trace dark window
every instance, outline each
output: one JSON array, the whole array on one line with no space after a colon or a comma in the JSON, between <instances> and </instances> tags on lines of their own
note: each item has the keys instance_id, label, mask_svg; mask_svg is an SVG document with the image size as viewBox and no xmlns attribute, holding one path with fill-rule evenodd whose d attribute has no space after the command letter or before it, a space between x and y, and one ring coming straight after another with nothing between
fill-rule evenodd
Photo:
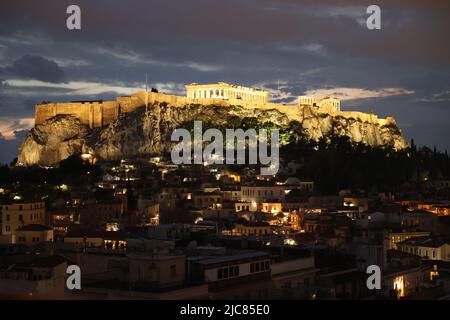
<instances>
[{"instance_id":1,"label":"dark window","mask_svg":"<svg viewBox=\"0 0 450 320\"><path fill-rule=\"evenodd\" d=\"M239 266L233 266L229 267L229 277L235 277L239 276Z\"/></svg>"},{"instance_id":2,"label":"dark window","mask_svg":"<svg viewBox=\"0 0 450 320\"><path fill-rule=\"evenodd\" d=\"M170 275L171 277L175 277L176 275L176 265L171 265L170 268Z\"/></svg>"}]
</instances>

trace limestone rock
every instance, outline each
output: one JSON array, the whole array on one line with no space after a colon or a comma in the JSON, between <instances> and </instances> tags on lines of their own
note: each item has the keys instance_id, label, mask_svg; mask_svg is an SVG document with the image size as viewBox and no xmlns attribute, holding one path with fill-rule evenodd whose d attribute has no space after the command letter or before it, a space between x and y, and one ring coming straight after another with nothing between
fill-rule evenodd
<instances>
[{"instance_id":1,"label":"limestone rock","mask_svg":"<svg viewBox=\"0 0 450 320\"><path fill-rule=\"evenodd\" d=\"M84 138L89 134L89 128L81 124L79 120L69 115L59 115L41 124L32 128L24 140L20 148L18 160L18 165L28 165L37 164L45 166L53 165L61 160L66 158L73 154L81 153L85 143Z\"/></svg>"},{"instance_id":2,"label":"limestone rock","mask_svg":"<svg viewBox=\"0 0 450 320\"><path fill-rule=\"evenodd\" d=\"M308 107L293 118L275 109L251 109L234 106L229 107L198 105L193 104L182 107L156 103L147 107L141 107L132 112L124 114L117 120L106 126L92 129L83 124L75 117L68 115L59 115L35 126L28 134L22 144L18 159L18 165L34 165L51 166L73 154L77 154L89 151L99 160L114 160L155 155L170 151L174 143L170 142L171 133L177 128L186 127L195 120L203 121L203 127L231 128L247 119L251 124L255 121L263 126L266 122L281 126L287 126L291 120L299 121L310 138L316 140L331 134L346 135L356 142L362 142L373 146L386 145L391 145L398 149L406 147L407 145L394 119L390 118L383 120L383 122L357 119L348 116L320 113Z\"/></svg>"}]
</instances>

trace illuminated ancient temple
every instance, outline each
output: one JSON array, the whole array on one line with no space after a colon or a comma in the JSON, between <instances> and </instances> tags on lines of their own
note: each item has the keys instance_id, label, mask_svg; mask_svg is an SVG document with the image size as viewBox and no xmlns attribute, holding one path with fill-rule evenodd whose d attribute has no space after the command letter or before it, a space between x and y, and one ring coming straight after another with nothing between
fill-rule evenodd
<instances>
[{"instance_id":1,"label":"illuminated ancient temple","mask_svg":"<svg viewBox=\"0 0 450 320\"><path fill-rule=\"evenodd\" d=\"M241 100L248 103L261 104L267 103L269 99L269 90L264 90L230 84L222 82L219 82L214 84L204 84L192 83L185 86L186 90L187 98L194 99L212 99L235 100Z\"/></svg>"}]
</instances>

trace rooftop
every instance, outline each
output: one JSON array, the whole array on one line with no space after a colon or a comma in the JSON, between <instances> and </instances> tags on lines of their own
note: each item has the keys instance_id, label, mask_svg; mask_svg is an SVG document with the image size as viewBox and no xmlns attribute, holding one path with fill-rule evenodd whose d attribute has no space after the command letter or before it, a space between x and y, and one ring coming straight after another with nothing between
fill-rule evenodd
<instances>
[{"instance_id":1,"label":"rooftop","mask_svg":"<svg viewBox=\"0 0 450 320\"><path fill-rule=\"evenodd\" d=\"M132 237L132 235L124 232L116 231L71 231L64 237L67 238L94 238L115 239L124 239Z\"/></svg>"},{"instance_id":2,"label":"rooftop","mask_svg":"<svg viewBox=\"0 0 450 320\"><path fill-rule=\"evenodd\" d=\"M407 215L412 216L420 216L424 217L427 216L432 217L430 216L435 216L435 214L430 212L426 210L415 210L408 213L407 214Z\"/></svg>"},{"instance_id":3,"label":"rooftop","mask_svg":"<svg viewBox=\"0 0 450 320\"><path fill-rule=\"evenodd\" d=\"M425 247L436 248L441 246L447 243L447 242L442 240L442 239L424 236L425 237L414 237L403 241L398 243L398 244L402 245L421 246Z\"/></svg>"},{"instance_id":4,"label":"rooftop","mask_svg":"<svg viewBox=\"0 0 450 320\"><path fill-rule=\"evenodd\" d=\"M20 263L13 265L13 268L19 268L17 269L28 268L50 268L55 267L63 263L68 261L67 259L59 255L53 255L55 256L41 257L28 262Z\"/></svg>"},{"instance_id":5,"label":"rooftop","mask_svg":"<svg viewBox=\"0 0 450 320\"><path fill-rule=\"evenodd\" d=\"M239 260L244 260L258 258L268 258L269 254L264 252L258 251L250 251L246 252L226 255L218 257L210 258L206 258L199 261L196 263L203 265L211 265L224 263L231 262L235 262Z\"/></svg>"}]
</instances>

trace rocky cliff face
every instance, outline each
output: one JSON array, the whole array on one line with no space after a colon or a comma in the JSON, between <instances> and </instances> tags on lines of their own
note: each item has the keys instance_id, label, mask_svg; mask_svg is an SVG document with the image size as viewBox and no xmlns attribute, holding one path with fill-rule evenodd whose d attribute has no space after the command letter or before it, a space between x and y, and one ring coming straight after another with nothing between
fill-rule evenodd
<instances>
[{"instance_id":1,"label":"rocky cliff face","mask_svg":"<svg viewBox=\"0 0 450 320\"><path fill-rule=\"evenodd\" d=\"M108 126L92 129L84 125L75 117L68 115L59 115L31 129L21 146L18 161L18 165L29 165L38 164L44 166L51 166L73 154L90 152L99 160L116 160L141 156L156 155L170 151L173 144L169 140L174 129L189 127L195 119L203 122L203 127L230 128L240 128L247 129L251 126L263 127L269 123L276 126L285 127L289 126L291 119L281 112L276 110L246 109L239 107L188 105L184 107L176 107L163 104L155 104L126 114ZM331 133L349 136L353 141L362 142L373 146L382 145L391 145L397 148L402 148L406 146L400 130L393 120L381 125L377 122L368 122L341 116L334 116L321 113L310 109L302 111L295 120L300 122L306 133L311 139L318 139Z\"/></svg>"},{"instance_id":2,"label":"rocky cliff face","mask_svg":"<svg viewBox=\"0 0 450 320\"><path fill-rule=\"evenodd\" d=\"M373 146L381 146L388 145L392 146L396 149L403 149L408 146L402 135L401 130L396 123L393 117L381 120L375 119L371 121L369 120L363 120L353 117L353 113L342 112L336 115L318 112L310 108L306 108L301 114L299 120L310 138L314 140L317 140L324 136L331 134L342 136L348 136L353 142L361 142Z\"/></svg>"}]
</instances>

